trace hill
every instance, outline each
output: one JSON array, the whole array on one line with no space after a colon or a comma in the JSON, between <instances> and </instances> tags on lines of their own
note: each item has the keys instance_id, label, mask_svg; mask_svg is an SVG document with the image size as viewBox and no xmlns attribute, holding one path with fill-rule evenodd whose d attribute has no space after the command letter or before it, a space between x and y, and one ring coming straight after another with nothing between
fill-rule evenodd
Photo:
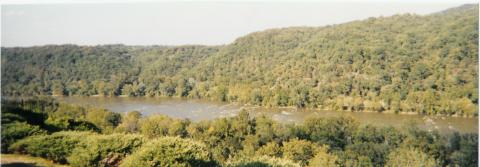
<instances>
[{"instance_id":1,"label":"hill","mask_svg":"<svg viewBox=\"0 0 480 167\"><path fill-rule=\"evenodd\" d=\"M58 45L23 48L2 48L2 92L4 96L19 95L97 95L116 96L120 95L137 96L176 96L238 102L267 106L291 106L356 111L375 111L414 112L426 114L468 115L478 115L478 5L465 5L460 7L424 16L409 14L375 18L322 27L297 27L267 30L250 34L239 38L231 44L223 46L133 46L115 45L93 46Z\"/></svg>"}]
</instances>

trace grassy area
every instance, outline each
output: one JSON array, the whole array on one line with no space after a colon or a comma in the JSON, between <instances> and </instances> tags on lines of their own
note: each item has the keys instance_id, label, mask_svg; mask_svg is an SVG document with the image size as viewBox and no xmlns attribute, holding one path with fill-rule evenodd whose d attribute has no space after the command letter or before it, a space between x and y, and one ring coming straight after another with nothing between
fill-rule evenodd
<instances>
[{"instance_id":1,"label":"grassy area","mask_svg":"<svg viewBox=\"0 0 480 167\"><path fill-rule=\"evenodd\" d=\"M65 167L67 166L63 165L56 164L51 161L41 158L37 157L33 157L25 155L13 154L1 154L1 166L4 167Z\"/></svg>"}]
</instances>

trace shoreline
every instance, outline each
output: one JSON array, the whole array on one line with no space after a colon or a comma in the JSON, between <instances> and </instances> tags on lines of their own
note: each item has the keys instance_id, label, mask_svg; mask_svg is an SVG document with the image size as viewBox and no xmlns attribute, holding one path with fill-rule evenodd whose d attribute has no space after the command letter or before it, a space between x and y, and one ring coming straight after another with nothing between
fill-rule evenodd
<instances>
[{"instance_id":1,"label":"shoreline","mask_svg":"<svg viewBox=\"0 0 480 167\"><path fill-rule=\"evenodd\" d=\"M227 102L219 103L202 99L193 99L174 97L141 97L135 98L113 97L99 97L77 96L73 97L65 96L66 97L47 98L56 101L60 104L70 105L74 105L82 107L104 109L114 112L121 113L132 111L146 112L141 114L147 116L155 114L161 114L181 119L189 119L193 121L198 121L216 119L218 115L224 115L217 118L235 116L237 112L244 110L256 116L265 115L282 122L296 123L301 122L306 118L313 116L324 117L336 117L341 116L354 117L362 122L373 125L380 125L385 124L394 126L411 119L419 121L418 123L429 128L436 127L437 120L443 122L441 126L442 131L448 131L445 133L450 133L448 122L455 124L452 128L459 130L462 133L472 133L471 128L477 128L474 132L478 132L478 117L472 117L444 116L438 115L424 115L416 113L395 113L391 111L378 112L365 110L353 112L349 111L330 110L323 108L306 109L304 108L300 109L293 107L265 107L234 102L229 103ZM436 120L435 123L425 122L427 120ZM106 107L112 105L117 106L112 108ZM120 110L118 108L118 103L122 106ZM200 113L198 111L206 111Z\"/></svg>"},{"instance_id":2,"label":"shoreline","mask_svg":"<svg viewBox=\"0 0 480 167\"><path fill-rule=\"evenodd\" d=\"M186 100L194 100L204 102L210 102L228 105L229 104L238 105L242 110L244 107L253 108L278 109L279 110L283 109L287 109L294 110L293 112L305 112L301 110L322 111L335 111L339 112L366 113L391 114L408 115L433 116L443 117L466 118L479 118L478 115L474 116L470 116L454 114L455 115L439 114L423 114L416 112L398 112L387 110L381 112L369 110L356 111L342 110L337 110L325 108L310 108L306 107L304 108L300 108L293 106L277 106L279 107L271 106L253 105L253 104L237 102L224 102L218 101L199 98L184 97L170 96L129 96L125 95L113 96L106 96L97 94L95 95L86 96L74 95L71 96L67 95L52 95L30 96L18 96L13 98L19 98L43 97L41 96L51 97L55 99L67 97L93 98L136 98L159 99L163 99ZM1 98L12 98L12 96L8 97L3 97Z\"/></svg>"}]
</instances>

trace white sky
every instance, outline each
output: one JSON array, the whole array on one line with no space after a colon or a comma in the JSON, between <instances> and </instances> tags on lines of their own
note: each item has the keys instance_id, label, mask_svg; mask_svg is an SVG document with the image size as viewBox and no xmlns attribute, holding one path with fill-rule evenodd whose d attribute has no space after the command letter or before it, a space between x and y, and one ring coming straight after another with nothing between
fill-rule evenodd
<instances>
[{"instance_id":1,"label":"white sky","mask_svg":"<svg viewBox=\"0 0 480 167\"><path fill-rule=\"evenodd\" d=\"M214 45L227 44L239 37L252 32L273 28L296 26L322 26L332 24L337 24L370 17L385 16L404 13L428 14L467 3L479 3L475 1L453 1L443 0L418 2L411 0L404 2L395 1L388 3L377 1L335 1L275 2L271 1L255 2L232 2L228 1L214 2L189 2L183 1L153 2L149 1L135 2L128 0L122 0L118 3L111 3L111 0L101 0L96 3L87 3L77 0L55 1L44 1L18 0L14 1L8 0L1 5L1 45L9 47L14 46L29 46L51 44L73 44L86 45L109 44L146 45L174 45L195 44Z\"/></svg>"}]
</instances>

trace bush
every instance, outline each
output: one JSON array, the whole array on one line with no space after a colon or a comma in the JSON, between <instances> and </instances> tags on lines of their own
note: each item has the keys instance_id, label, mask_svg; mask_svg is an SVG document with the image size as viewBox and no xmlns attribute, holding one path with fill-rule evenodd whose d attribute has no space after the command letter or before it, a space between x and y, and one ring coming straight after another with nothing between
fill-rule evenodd
<instances>
[{"instance_id":1,"label":"bush","mask_svg":"<svg viewBox=\"0 0 480 167\"><path fill-rule=\"evenodd\" d=\"M453 164L460 166L476 166L478 163L478 134L463 134L461 135L457 134L453 134L455 135L450 142L452 146L451 145L452 150L450 151L453 151L450 157L451 160Z\"/></svg>"},{"instance_id":2,"label":"bush","mask_svg":"<svg viewBox=\"0 0 480 167\"><path fill-rule=\"evenodd\" d=\"M334 167L339 166L338 163L338 157L334 155L329 154L327 151L328 151L328 147L326 146L322 146L324 147L320 147L314 157L314 158L309 161L309 166L314 167L321 167L319 166L326 167Z\"/></svg>"},{"instance_id":3,"label":"bush","mask_svg":"<svg viewBox=\"0 0 480 167\"><path fill-rule=\"evenodd\" d=\"M99 128L94 124L90 122L82 120L68 119L60 119L52 120L54 119L49 119L45 122L48 126L49 124L49 129L57 131L84 131L101 132L101 129Z\"/></svg>"},{"instance_id":4,"label":"bush","mask_svg":"<svg viewBox=\"0 0 480 167\"><path fill-rule=\"evenodd\" d=\"M290 159L296 162L298 162L304 165L314 156L317 151L318 147L317 145L309 141L303 140L294 139L286 143L285 141L283 144L283 156L288 159Z\"/></svg>"},{"instance_id":5,"label":"bush","mask_svg":"<svg viewBox=\"0 0 480 167\"><path fill-rule=\"evenodd\" d=\"M166 116L160 115L153 115L155 116L150 116L143 119L141 119L140 126L140 130L142 134L146 136L151 138L154 137L159 137L168 135L168 130L169 126L173 123L172 119Z\"/></svg>"},{"instance_id":6,"label":"bush","mask_svg":"<svg viewBox=\"0 0 480 167\"><path fill-rule=\"evenodd\" d=\"M94 124L101 129L103 133L109 133L113 132L114 128L121 122L121 116L119 113L115 113L104 109L98 109L92 108L87 112L86 116L86 120Z\"/></svg>"},{"instance_id":7,"label":"bush","mask_svg":"<svg viewBox=\"0 0 480 167\"><path fill-rule=\"evenodd\" d=\"M203 143L198 142L188 139L182 139L178 137L165 137L163 138L155 139L141 147L141 149L130 156L127 157L120 166L125 167L135 167L140 166L144 167L153 166L214 166L216 163L212 158L211 154Z\"/></svg>"},{"instance_id":8,"label":"bush","mask_svg":"<svg viewBox=\"0 0 480 167\"><path fill-rule=\"evenodd\" d=\"M41 135L28 137L17 142L10 146L10 150L16 153L24 153L29 154L33 156L37 156L41 157L61 163L66 163L66 159L77 145L78 143L94 133L88 132L83 132L67 131L65 132L61 132L55 133L51 135Z\"/></svg>"},{"instance_id":9,"label":"bush","mask_svg":"<svg viewBox=\"0 0 480 167\"><path fill-rule=\"evenodd\" d=\"M130 111L132 112L128 112L123 115L122 116L121 122L117 127L114 131L121 132L134 133L138 131L139 127L138 123L140 118L141 118L141 113L137 111Z\"/></svg>"},{"instance_id":10,"label":"bush","mask_svg":"<svg viewBox=\"0 0 480 167\"><path fill-rule=\"evenodd\" d=\"M275 142L270 142L265 145L259 148L256 153L258 155L266 155L272 157L281 157L282 155L282 148Z\"/></svg>"},{"instance_id":11,"label":"bush","mask_svg":"<svg viewBox=\"0 0 480 167\"><path fill-rule=\"evenodd\" d=\"M227 167L300 167L300 164L294 162L290 160L272 157L265 156L261 156L259 157L244 157L231 161L227 162Z\"/></svg>"},{"instance_id":12,"label":"bush","mask_svg":"<svg viewBox=\"0 0 480 167\"><path fill-rule=\"evenodd\" d=\"M143 137L138 135L111 134L113 135L98 135L92 136L80 142L77 147L73 150L71 155L67 159L70 165L75 167L100 166L118 166L122 159L126 156L137 150L145 141Z\"/></svg>"},{"instance_id":13,"label":"bush","mask_svg":"<svg viewBox=\"0 0 480 167\"><path fill-rule=\"evenodd\" d=\"M15 122L26 122L29 124L42 126L47 118L49 116L45 113L37 112L20 108L20 106L12 106L12 104L7 104L9 103L13 103L9 101L5 102L2 102L2 105L6 105L1 107L2 115L1 114L2 124L7 124Z\"/></svg>"},{"instance_id":14,"label":"bush","mask_svg":"<svg viewBox=\"0 0 480 167\"><path fill-rule=\"evenodd\" d=\"M334 149L343 149L348 143L348 138L352 136L358 127L358 122L351 117L326 118L317 117L313 117L305 120L303 127L304 130L311 141L320 143L321 144L325 144L330 146Z\"/></svg>"},{"instance_id":15,"label":"bush","mask_svg":"<svg viewBox=\"0 0 480 167\"><path fill-rule=\"evenodd\" d=\"M389 154L388 159L388 160L385 166L390 167L398 167L413 166L430 167L437 166L437 165L434 158L430 157L425 153L419 150L420 149L408 148L398 148Z\"/></svg>"},{"instance_id":16,"label":"bush","mask_svg":"<svg viewBox=\"0 0 480 167\"><path fill-rule=\"evenodd\" d=\"M191 122L187 119L183 120L177 120L179 119L175 120L174 120L172 124L169 126L168 133L170 136L174 136L185 137L188 135L187 128L190 123Z\"/></svg>"},{"instance_id":17,"label":"bush","mask_svg":"<svg viewBox=\"0 0 480 167\"><path fill-rule=\"evenodd\" d=\"M26 137L34 135L44 134L47 133L43 130L38 127L40 126L31 125L24 122L17 122L13 123L7 124L1 126L1 141L2 153L7 152L9 146L18 140L19 140Z\"/></svg>"}]
</instances>

